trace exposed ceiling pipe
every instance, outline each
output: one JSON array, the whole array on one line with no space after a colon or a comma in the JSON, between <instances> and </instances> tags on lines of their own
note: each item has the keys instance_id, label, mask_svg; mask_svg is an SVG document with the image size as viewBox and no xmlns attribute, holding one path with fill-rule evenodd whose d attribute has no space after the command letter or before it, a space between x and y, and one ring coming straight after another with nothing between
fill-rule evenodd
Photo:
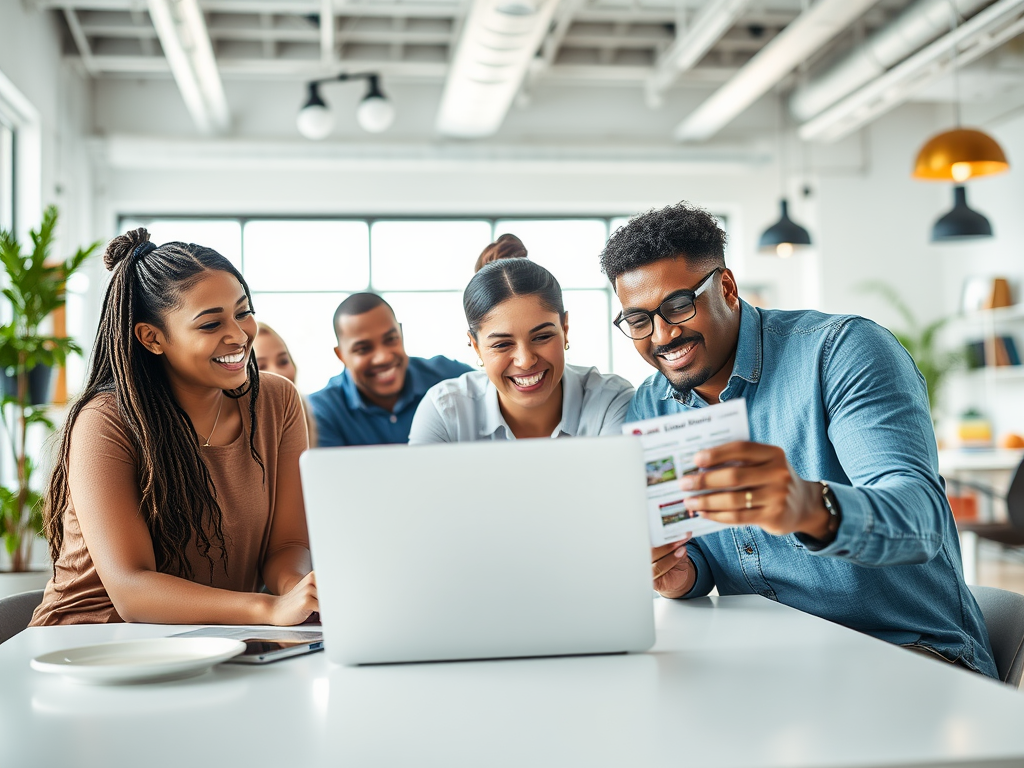
<instances>
[{"instance_id":1,"label":"exposed ceiling pipe","mask_svg":"<svg viewBox=\"0 0 1024 768\"><path fill-rule=\"evenodd\" d=\"M188 110L199 130L204 133L224 132L230 124L230 113L202 12L196 0L148 0L148 9L169 66Z\"/></svg>"},{"instance_id":2,"label":"exposed ceiling pipe","mask_svg":"<svg viewBox=\"0 0 1024 768\"><path fill-rule=\"evenodd\" d=\"M1024 0L999 0L973 16L954 30L933 42L800 126L798 133L802 140L829 142L839 140L902 103L915 92L950 73L955 66L964 66L1024 32Z\"/></svg>"},{"instance_id":3,"label":"exposed ceiling pipe","mask_svg":"<svg viewBox=\"0 0 1024 768\"><path fill-rule=\"evenodd\" d=\"M825 71L794 90L789 102L791 113L800 122L808 120L872 80L884 74L887 70L932 41L949 31L951 11L954 6L961 18L969 17L993 0L919 0L907 8L889 24L875 33L864 43Z\"/></svg>"},{"instance_id":4,"label":"exposed ceiling pipe","mask_svg":"<svg viewBox=\"0 0 1024 768\"><path fill-rule=\"evenodd\" d=\"M436 124L437 130L444 135L467 138L485 137L494 134L500 127L550 25L558 0L474 0L462 32L447 79Z\"/></svg>"},{"instance_id":5,"label":"exposed ceiling pipe","mask_svg":"<svg viewBox=\"0 0 1024 768\"><path fill-rule=\"evenodd\" d=\"M726 83L677 126L673 136L679 141L702 141L712 136L777 84L800 64L829 42L858 17L875 4L879 0L819 0L814 5L802 13L763 48Z\"/></svg>"},{"instance_id":6,"label":"exposed ceiling pipe","mask_svg":"<svg viewBox=\"0 0 1024 768\"><path fill-rule=\"evenodd\" d=\"M648 91L653 94L660 94L670 87L682 73L692 68L722 37L735 23L737 19L749 3L749 0L710 0L694 17L685 30L680 30L673 44L661 55L647 84Z\"/></svg>"}]
</instances>

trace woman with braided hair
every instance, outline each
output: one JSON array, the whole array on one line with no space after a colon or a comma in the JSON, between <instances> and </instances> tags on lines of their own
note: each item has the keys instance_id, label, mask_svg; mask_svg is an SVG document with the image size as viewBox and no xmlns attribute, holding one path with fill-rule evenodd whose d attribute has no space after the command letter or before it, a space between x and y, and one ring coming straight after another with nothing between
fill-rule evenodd
<instances>
[{"instance_id":1,"label":"woman with braided hair","mask_svg":"<svg viewBox=\"0 0 1024 768\"><path fill-rule=\"evenodd\" d=\"M240 273L218 252L198 245L173 242L157 247L141 227L112 240L103 257L112 277L107 289L85 389L70 409L45 501L44 521L55 570L31 624L38 625L129 621L176 624L302 624L318 607L299 479L298 456L308 446L300 397L292 384L280 376L259 373L251 348L257 331L249 289Z\"/></svg>"}]
</instances>

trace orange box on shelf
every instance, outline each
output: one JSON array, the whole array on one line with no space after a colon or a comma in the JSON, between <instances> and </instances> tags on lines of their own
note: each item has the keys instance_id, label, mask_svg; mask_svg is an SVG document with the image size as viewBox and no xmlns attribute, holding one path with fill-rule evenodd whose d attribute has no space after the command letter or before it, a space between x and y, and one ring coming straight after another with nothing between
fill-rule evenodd
<instances>
[{"instance_id":1,"label":"orange box on shelf","mask_svg":"<svg viewBox=\"0 0 1024 768\"><path fill-rule=\"evenodd\" d=\"M978 519L978 510L977 501L974 496L947 496L955 520L968 521L973 521Z\"/></svg>"}]
</instances>

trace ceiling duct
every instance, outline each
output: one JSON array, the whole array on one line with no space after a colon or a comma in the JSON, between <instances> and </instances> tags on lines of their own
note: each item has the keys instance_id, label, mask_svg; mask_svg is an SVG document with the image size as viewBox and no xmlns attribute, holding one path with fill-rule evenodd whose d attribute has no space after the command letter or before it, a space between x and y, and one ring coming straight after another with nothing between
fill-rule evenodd
<instances>
[{"instance_id":1,"label":"ceiling duct","mask_svg":"<svg viewBox=\"0 0 1024 768\"><path fill-rule=\"evenodd\" d=\"M835 142L841 139L902 103L914 93L952 72L955 66L965 66L1024 32L1024 0L998 0L970 18L953 31L944 35L801 125L797 133L803 141Z\"/></svg>"},{"instance_id":2,"label":"ceiling duct","mask_svg":"<svg viewBox=\"0 0 1024 768\"><path fill-rule=\"evenodd\" d=\"M489 136L498 131L550 25L558 0L474 0L468 16L447 78L436 127L441 134L454 137L473 138Z\"/></svg>"},{"instance_id":3,"label":"ceiling duct","mask_svg":"<svg viewBox=\"0 0 1024 768\"><path fill-rule=\"evenodd\" d=\"M786 27L739 70L730 80L707 99L676 128L674 135L678 141L702 141L711 137L776 85L800 64L809 58L879 0L819 0Z\"/></svg>"},{"instance_id":4,"label":"ceiling duct","mask_svg":"<svg viewBox=\"0 0 1024 768\"><path fill-rule=\"evenodd\" d=\"M985 6L991 4L992 0L919 0L906 9L895 19L835 64L794 91L789 104L792 115L800 122L808 120L872 80L884 74L887 70L950 30L951 11L954 6L961 18L969 17Z\"/></svg>"}]
</instances>

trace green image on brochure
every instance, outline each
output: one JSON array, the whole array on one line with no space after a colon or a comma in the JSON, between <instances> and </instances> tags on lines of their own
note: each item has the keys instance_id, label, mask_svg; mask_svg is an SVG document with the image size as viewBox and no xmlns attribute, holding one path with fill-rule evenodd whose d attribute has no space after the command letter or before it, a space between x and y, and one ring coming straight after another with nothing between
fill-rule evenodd
<instances>
[{"instance_id":1,"label":"green image on brochure","mask_svg":"<svg viewBox=\"0 0 1024 768\"><path fill-rule=\"evenodd\" d=\"M690 513L685 506L685 499L703 492L682 491L677 480L685 475L699 470L693 463L693 455L700 450L735 441L750 440L748 418L745 400L737 399L702 408L625 424L622 433L640 437L644 452L651 545L656 547L682 539L688 534L698 536L725 528L723 524Z\"/></svg>"}]
</instances>

